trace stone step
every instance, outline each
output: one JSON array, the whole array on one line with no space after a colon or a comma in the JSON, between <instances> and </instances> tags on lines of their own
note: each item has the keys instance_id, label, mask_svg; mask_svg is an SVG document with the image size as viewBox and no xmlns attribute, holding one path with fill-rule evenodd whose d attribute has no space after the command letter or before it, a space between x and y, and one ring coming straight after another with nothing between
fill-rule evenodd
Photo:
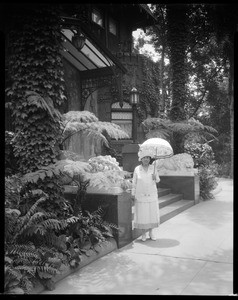
<instances>
[{"instance_id":1,"label":"stone step","mask_svg":"<svg viewBox=\"0 0 238 300\"><path fill-rule=\"evenodd\" d=\"M181 200L183 197L183 195L181 194L173 194L172 193L159 197L159 207L162 208L174 202Z\"/></svg>"},{"instance_id":2,"label":"stone step","mask_svg":"<svg viewBox=\"0 0 238 300\"><path fill-rule=\"evenodd\" d=\"M158 188L158 197L160 197L171 193L171 189L167 188Z\"/></svg>"},{"instance_id":3,"label":"stone step","mask_svg":"<svg viewBox=\"0 0 238 300\"><path fill-rule=\"evenodd\" d=\"M194 200L186 200L182 199L182 200L177 201L169 204L161 208L160 209L160 223L162 223L170 219L178 214L194 205L195 205Z\"/></svg>"}]
</instances>

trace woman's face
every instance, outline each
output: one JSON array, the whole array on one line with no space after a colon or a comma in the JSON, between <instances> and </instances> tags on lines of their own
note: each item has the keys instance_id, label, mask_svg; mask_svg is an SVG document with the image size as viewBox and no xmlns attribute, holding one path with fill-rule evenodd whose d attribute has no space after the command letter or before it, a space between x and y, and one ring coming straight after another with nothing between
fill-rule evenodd
<instances>
[{"instance_id":1,"label":"woman's face","mask_svg":"<svg viewBox=\"0 0 238 300\"><path fill-rule=\"evenodd\" d=\"M143 165L149 165L151 159L150 156L146 156L141 159Z\"/></svg>"}]
</instances>

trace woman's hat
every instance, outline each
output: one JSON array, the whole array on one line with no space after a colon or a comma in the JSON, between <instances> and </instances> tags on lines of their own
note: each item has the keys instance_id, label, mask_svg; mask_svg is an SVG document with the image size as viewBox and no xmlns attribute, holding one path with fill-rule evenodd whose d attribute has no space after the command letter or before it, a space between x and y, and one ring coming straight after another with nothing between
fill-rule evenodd
<instances>
[{"instance_id":1,"label":"woman's hat","mask_svg":"<svg viewBox=\"0 0 238 300\"><path fill-rule=\"evenodd\" d=\"M148 156L152 158L153 156L153 154L151 150L147 149L142 150L140 149L138 153L138 158L139 156L138 160L141 161L142 158L146 156Z\"/></svg>"}]
</instances>

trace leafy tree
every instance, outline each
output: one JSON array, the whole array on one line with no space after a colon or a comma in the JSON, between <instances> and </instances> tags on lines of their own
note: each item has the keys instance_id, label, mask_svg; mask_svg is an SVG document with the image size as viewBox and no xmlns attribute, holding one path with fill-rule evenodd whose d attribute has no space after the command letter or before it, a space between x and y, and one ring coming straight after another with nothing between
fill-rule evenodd
<instances>
[{"instance_id":1,"label":"leafy tree","mask_svg":"<svg viewBox=\"0 0 238 300\"><path fill-rule=\"evenodd\" d=\"M168 140L171 144L175 154L183 153L186 142L187 141L192 138L194 140L196 135L198 140L203 140L207 141L208 138L216 139L215 134L217 134L216 130L210 126L202 125L204 124L193 118L188 119L190 120L173 122L169 119L157 118L149 118L144 120L142 124L144 129L146 133L147 138L155 137L159 137ZM178 134L180 137L179 141L177 138Z\"/></svg>"},{"instance_id":2,"label":"leafy tree","mask_svg":"<svg viewBox=\"0 0 238 300\"><path fill-rule=\"evenodd\" d=\"M169 22L171 10L180 14L181 10L185 9L187 17L186 22L189 29L186 33L186 47L184 63L187 77L185 87L182 83L181 88L184 92L184 99L179 106L184 110L185 118L181 117L181 121L194 117L205 125L211 126L219 132L218 140L214 139L209 141L213 147L215 152L216 160L220 163L225 160L227 163L227 152L229 145L233 150L233 133L229 134L229 131L233 132L233 92L232 83L234 38L234 34L236 30L237 18L237 6L224 4L220 5L198 4L175 5L165 4L153 4L152 9L159 21L157 25L151 27L147 34L152 35L151 41L155 46L155 50L161 54L162 49L171 54L171 41L177 39L177 32L181 27L175 25L177 21L176 14L172 19L172 25L174 27L171 32ZM172 108L173 102L170 92L169 86L166 86L165 101L165 108L168 107L168 111ZM172 72L173 66L170 54L170 69ZM172 73L168 73L169 79L172 80ZM178 135L178 142L183 138ZM225 122L217 122L220 118ZM229 160L233 161L233 153ZM181 74L178 69L175 74ZM174 49L178 48L175 42ZM170 116L165 110L165 115ZM174 55L175 59L180 56ZM162 102L160 106L164 106Z\"/></svg>"},{"instance_id":3,"label":"leafy tree","mask_svg":"<svg viewBox=\"0 0 238 300\"><path fill-rule=\"evenodd\" d=\"M231 166L233 166L234 143L234 57L235 35L237 33L238 15L238 9L237 5L220 4L218 5L213 5L209 6L209 16L214 29L215 34L217 42L221 47L222 54L223 60L223 65L228 74L228 95L230 110L230 144L231 162ZM233 177L233 167L230 167L230 177Z\"/></svg>"}]
</instances>

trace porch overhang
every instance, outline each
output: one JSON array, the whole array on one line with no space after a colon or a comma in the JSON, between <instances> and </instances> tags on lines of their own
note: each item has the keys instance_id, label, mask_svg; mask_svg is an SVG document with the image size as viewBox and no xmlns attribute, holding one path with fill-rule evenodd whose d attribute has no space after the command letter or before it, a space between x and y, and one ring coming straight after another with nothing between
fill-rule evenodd
<instances>
[{"instance_id":1,"label":"porch overhang","mask_svg":"<svg viewBox=\"0 0 238 300\"><path fill-rule=\"evenodd\" d=\"M79 24L76 19L70 18L66 18L66 23L61 32L63 39L63 48L61 51L62 56L64 57L73 65L80 71L80 75L85 78L106 75L104 74L110 75L115 73L116 67L121 73L125 74L127 70L119 60L94 36L82 25L84 24ZM85 37L85 43L82 49L76 49L72 42L72 37L77 32L73 28L74 25L79 28ZM69 27L69 21L71 25Z\"/></svg>"}]
</instances>

